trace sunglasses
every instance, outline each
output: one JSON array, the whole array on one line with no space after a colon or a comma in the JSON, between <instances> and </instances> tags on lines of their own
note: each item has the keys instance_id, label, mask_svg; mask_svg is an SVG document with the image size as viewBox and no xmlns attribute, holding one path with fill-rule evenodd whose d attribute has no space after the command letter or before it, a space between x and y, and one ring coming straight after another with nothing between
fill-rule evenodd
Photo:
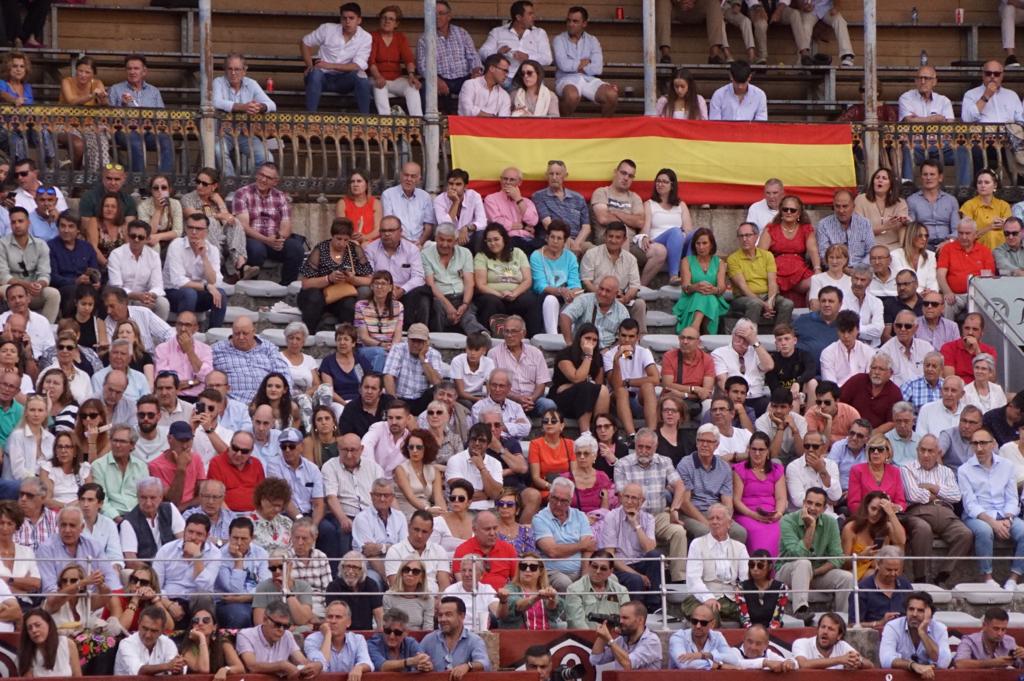
<instances>
[{"instance_id":1,"label":"sunglasses","mask_svg":"<svg viewBox=\"0 0 1024 681\"><path fill-rule=\"evenodd\" d=\"M382 631L383 634L393 636L404 636L405 631L401 629L389 628L383 628Z\"/></svg>"},{"instance_id":2,"label":"sunglasses","mask_svg":"<svg viewBox=\"0 0 1024 681\"><path fill-rule=\"evenodd\" d=\"M144 233L140 234L131 234L128 236L129 240L139 242L146 241L147 237Z\"/></svg>"},{"instance_id":3,"label":"sunglasses","mask_svg":"<svg viewBox=\"0 0 1024 681\"><path fill-rule=\"evenodd\" d=\"M213 624L213 619L209 616L198 616L192 618L190 622L194 625L201 624Z\"/></svg>"},{"instance_id":4,"label":"sunglasses","mask_svg":"<svg viewBox=\"0 0 1024 681\"><path fill-rule=\"evenodd\" d=\"M129 583L132 584L143 587L150 587L152 583L150 580L138 578L132 575L129 579Z\"/></svg>"},{"instance_id":5,"label":"sunglasses","mask_svg":"<svg viewBox=\"0 0 1024 681\"><path fill-rule=\"evenodd\" d=\"M161 185L155 185L151 187L151 190L168 190L169 186L165 184Z\"/></svg>"},{"instance_id":6,"label":"sunglasses","mask_svg":"<svg viewBox=\"0 0 1024 681\"><path fill-rule=\"evenodd\" d=\"M562 422L556 418L546 418L542 420L543 425L544 424L558 424Z\"/></svg>"},{"instance_id":7,"label":"sunglasses","mask_svg":"<svg viewBox=\"0 0 1024 681\"><path fill-rule=\"evenodd\" d=\"M408 444L407 449L411 451L420 451L425 450L424 444Z\"/></svg>"},{"instance_id":8,"label":"sunglasses","mask_svg":"<svg viewBox=\"0 0 1024 681\"><path fill-rule=\"evenodd\" d=\"M33 171L18 171L14 174L18 177L27 177Z\"/></svg>"},{"instance_id":9,"label":"sunglasses","mask_svg":"<svg viewBox=\"0 0 1024 681\"><path fill-rule=\"evenodd\" d=\"M814 451L821 449L824 446L821 444L808 443L804 442L804 448Z\"/></svg>"},{"instance_id":10,"label":"sunglasses","mask_svg":"<svg viewBox=\"0 0 1024 681\"><path fill-rule=\"evenodd\" d=\"M494 503L497 508L513 508L516 506L516 502L510 500L508 501L500 500Z\"/></svg>"},{"instance_id":11,"label":"sunglasses","mask_svg":"<svg viewBox=\"0 0 1024 681\"><path fill-rule=\"evenodd\" d=\"M80 578L65 578L60 580L60 585L72 585L77 584L81 581Z\"/></svg>"},{"instance_id":12,"label":"sunglasses","mask_svg":"<svg viewBox=\"0 0 1024 681\"><path fill-rule=\"evenodd\" d=\"M833 401L829 400L822 400L816 399L815 401L816 405L823 406L829 406L833 404Z\"/></svg>"},{"instance_id":13,"label":"sunglasses","mask_svg":"<svg viewBox=\"0 0 1024 681\"><path fill-rule=\"evenodd\" d=\"M708 620L692 617L689 620L692 626L703 626L705 627L711 624L711 620Z\"/></svg>"},{"instance_id":14,"label":"sunglasses","mask_svg":"<svg viewBox=\"0 0 1024 681\"><path fill-rule=\"evenodd\" d=\"M789 207L783 207L779 210L783 213L795 213L799 212L799 208Z\"/></svg>"},{"instance_id":15,"label":"sunglasses","mask_svg":"<svg viewBox=\"0 0 1024 681\"><path fill-rule=\"evenodd\" d=\"M280 564L276 565L269 565L267 569L271 572L276 572L283 569L283 564Z\"/></svg>"},{"instance_id":16,"label":"sunglasses","mask_svg":"<svg viewBox=\"0 0 1024 681\"><path fill-rule=\"evenodd\" d=\"M423 572L422 568L414 567L408 567L408 566L402 569L402 574L410 574L414 576L420 576Z\"/></svg>"},{"instance_id":17,"label":"sunglasses","mask_svg":"<svg viewBox=\"0 0 1024 681\"><path fill-rule=\"evenodd\" d=\"M1004 71L996 71L984 70L983 75L987 77L999 77L1003 75Z\"/></svg>"},{"instance_id":18,"label":"sunglasses","mask_svg":"<svg viewBox=\"0 0 1024 681\"><path fill-rule=\"evenodd\" d=\"M63 344L59 346L59 350L64 351L74 351L77 347L78 346L72 345L67 345Z\"/></svg>"},{"instance_id":19,"label":"sunglasses","mask_svg":"<svg viewBox=\"0 0 1024 681\"><path fill-rule=\"evenodd\" d=\"M437 416L444 415L445 412L442 410L428 410L427 412L428 416Z\"/></svg>"},{"instance_id":20,"label":"sunglasses","mask_svg":"<svg viewBox=\"0 0 1024 681\"><path fill-rule=\"evenodd\" d=\"M887 447L883 446L869 446L868 451L872 453L875 452L883 452L887 451Z\"/></svg>"},{"instance_id":21,"label":"sunglasses","mask_svg":"<svg viewBox=\"0 0 1024 681\"><path fill-rule=\"evenodd\" d=\"M104 166L105 170L125 171L125 169L123 165L115 163L109 163Z\"/></svg>"},{"instance_id":22,"label":"sunglasses","mask_svg":"<svg viewBox=\"0 0 1024 681\"><path fill-rule=\"evenodd\" d=\"M753 560L748 562L748 569L765 569L769 566L767 561L757 561Z\"/></svg>"},{"instance_id":23,"label":"sunglasses","mask_svg":"<svg viewBox=\"0 0 1024 681\"><path fill-rule=\"evenodd\" d=\"M215 183L203 180L199 178L195 178L195 184L200 186L207 187L211 186Z\"/></svg>"},{"instance_id":24,"label":"sunglasses","mask_svg":"<svg viewBox=\"0 0 1024 681\"><path fill-rule=\"evenodd\" d=\"M158 414L154 412L143 412L139 411L141 412L137 412L137 419L153 419L160 418Z\"/></svg>"},{"instance_id":25,"label":"sunglasses","mask_svg":"<svg viewBox=\"0 0 1024 681\"><path fill-rule=\"evenodd\" d=\"M942 301L930 301L926 300L922 302L922 305L926 307L937 307L941 305L942 305Z\"/></svg>"},{"instance_id":26,"label":"sunglasses","mask_svg":"<svg viewBox=\"0 0 1024 681\"><path fill-rule=\"evenodd\" d=\"M294 449L300 445L297 443L285 442L287 443L280 443L281 449ZM236 451L243 451L245 450L240 450L236 449Z\"/></svg>"},{"instance_id":27,"label":"sunglasses","mask_svg":"<svg viewBox=\"0 0 1024 681\"><path fill-rule=\"evenodd\" d=\"M915 325L911 323L893 323L893 326L895 329L908 330L912 329Z\"/></svg>"},{"instance_id":28,"label":"sunglasses","mask_svg":"<svg viewBox=\"0 0 1024 681\"><path fill-rule=\"evenodd\" d=\"M448 501L455 503L464 503L469 499L463 495L455 495L453 494L448 497Z\"/></svg>"},{"instance_id":29,"label":"sunglasses","mask_svg":"<svg viewBox=\"0 0 1024 681\"><path fill-rule=\"evenodd\" d=\"M541 565L538 563L530 563L520 562L518 567L520 571L537 572L541 569Z\"/></svg>"},{"instance_id":30,"label":"sunglasses","mask_svg":"<svg viewBox=\"0 0 1024 681\"><path fill-rule=\"evenodd\" d=\"M271 618L267 618L267 620L272 626L278 630L287 630L291 624L287 622L281 622L274 620Z\"/></svg>"},{"instance_id":31,"label":"sunglasses","mask_svg":"<svg viewBox=\"0 0 1024 681\"><path fill-rule=\"evenodd\" d=\"M251 448L242 448L231 444L230 448L233 452L244 454L249 454L254 450ZM283 447L287 445L282 445Z\"/></svg>"},{"instance_id":32,"label":"sunglasses","mask_svg":"<svg viewBox=\"0 0 1024 681\"><path fill-rule=\"evenodd\" d=\"M97 418L101 415L97 412L90 412L88 413L80 412L81 417L84 419L90 419Z\"/></svg>"},{"instance_id":33,"label":"sunglasses","mask_svg":"<svg viewBox=\"0 0 1024 681\"><path fill-rule=\"evenodd\" d=\"M36 191L36 195L43 195L56 196L57 194L55 187L39 187Z\"/></svg>"}]
</instances>

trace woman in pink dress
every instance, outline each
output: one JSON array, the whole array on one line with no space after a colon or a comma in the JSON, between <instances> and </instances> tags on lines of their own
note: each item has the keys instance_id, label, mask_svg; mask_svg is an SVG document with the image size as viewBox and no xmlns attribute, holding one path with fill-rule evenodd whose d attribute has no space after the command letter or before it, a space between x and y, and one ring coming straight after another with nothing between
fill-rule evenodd
<instances>
[{"instance_id":1,"label":"woman in pink dress","mask_svg":"<svg viewBox=\"0 0 1024 681\"><path fill-rule=\"evenodd\" d=\"M759 549L765 549L773 556L777 556L780 538L780 521L787 508L787 491L784 470L781 464L770 459L769 454L771 439L766 433L759 431L752 435L748 444L747 459L733 466L733 496L736 522L747 530L747 549L751 553Z\"/></svg>"},{"instance_id":2,"label":"woman in pink dress","mask_svg":"<svg viewBox=\"0 0 1024 681\"><path fill-rule=\"evenodd\" d=\"M765 228L758 241L758 247L772 252L776 260L777 271L776 275L780 294L800 298L801 303L810 286L810 277L821 269L815 231L799 197L792 195L787 195L781 200L779 213L775 217Z\"/></svg>"}]
</instances>

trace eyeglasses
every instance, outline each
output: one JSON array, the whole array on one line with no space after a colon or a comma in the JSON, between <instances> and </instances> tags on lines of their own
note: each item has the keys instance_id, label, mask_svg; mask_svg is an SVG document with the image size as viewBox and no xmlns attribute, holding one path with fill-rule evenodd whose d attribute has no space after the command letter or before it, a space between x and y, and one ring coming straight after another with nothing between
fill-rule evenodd
<instances>
[{"instance_id":1,"label":"eyeglasses","mask_svg":"<svg viewBox=\"0 0 1024 681\"><path fill-rule=\"evenodd\" d=\"M383 628L382 633L389 636L404 636L405 631L401 629L391 628Z\"/></svg>"},{"instance_id":2,"label":"eyeglasses","mask_svg":"<svg viewBox=\"0 0 1024 681\"><path fill-rule=\"evenodd\" d=\"M97 418L101 415L97 412L91 412L87 413L83 412L79 412L80 416L84 419L92 419Z\"/></svg>"},{"instance_id":3,"label":"eyeglasses","mask_svg":"<svg viewBox=\"0 0 1024 681\"><path fill-rule=\"evenodd\" d=\"M276 572L283 569L283 564L279 564L277 565L268 565L268 570L271 572Z\"/></svg>"},{"instance_id":4,"label":"eyeglasses","mask_svg":"<svg viewBox=\"0 0 1024 681\"><path fill-rule=\"evenodd\" d=\"M216 183L212 182L209 182L197 177L195 180L195 184L200 186L207 187L211 186Z\"/></svg>"},{"instance_id":5,"label":"eyeglasses","mask_svg":"<svg viewBox=\"0 0 1024 681\"><path fill-rule=\"evenodd\" d=\"M198 616L192 618L190 622L194 625L201 624L213 624L213 619L209 616Z\"/></svg>"},{"instance_id":6,"label":"eyeglasses","mask_svg":"<svg viewBox=\"0 0 1024 681\"><path fill-rule=\"evenodd\" d=\"M114 163L109 163L104 166L105 170L124 171L125 169L123 165Z\"/></svg>"},{"instance_id":7,"label":"eyeglasses","mask_svg":"<svg viewBox=\"0 0 1024 681\"><path fill-rule=\"evenodd\" d=\"M254 450L251 448L242 448L235 445L231 445L230 448L234 452L248 455Z\"/></svg>"},{"instance_id":8,"label":"eyeglasses","mask_svg":"<svg viewBox=\"0 0 1024 681\"><path fill-rule=\"evenodd\" d=\"M423 572L422 568L406 566L402 570L402 574L409 574L415 576L420 576Z\"/></svg>"},{"instance_id":9,"label":"eyeglasses","mask_svg":"<svg viewBox=\"0 0 1024 681\"><path fill-rule=\"evenodd\" d=\"M27 177L33 171L18 171L14 174L18 177Z\"/></svg>"},{"instance_id":10,"label":"eyeglasses","mask_svg":"<svg viewBox=\"0 0 1024 681\"><path fill-rule=\"evenodd\" d=\"M52 187L42 187L42 186L36 189L36 195L46 195L55 196L57 195L56 188Z\"/></svg>"},{"instance_id":11,"label":"eyeglasses","mask_svg":"<svg viewBox=\"0 0 1024 681\"><path fill-rule=\"evenodd\" d=\"M539 563L532 563L520 562L518 568L519 566L519 571L536 572L540 570L541 566Z\"/></svg>"},{"instance_id":12,"label":"eyeglasses","mask_svg":"<svg viewBox=\"0 0 1024 681\"><path fill-rule=\"evenodd\" d=\"M407 444L407 449L410 451L424 451L426 447L422 444Z\"/></svg>"},{"instance_id":13,"label":"eyeglasses","mask_svg":"<svg viewBox=\"0 0 1024 681\"><path fill-rule=\"evenodd\" d=\"M168 190L169 186L165 184L161 185L155 185L151 187L151 190Z\"/></svg>"},{"instance_id":14,"label":"eyeglasses","mask_svg":"<svg viewBox=\"0 0 1024 681\"><path fill-rule=\"evenodd\" d=\"M925 300L921 303L926 307L937 307L942 305L942 301L935 301Z\"/></svg>"},{"instance_id":15,"label":"eyeglasses","mask_svg":"<svg viewBox=\"0 0 1024 681\"><path fill-rule=\"evenodd\" d=\"M279 630L286 630L290 627L290 622L280 622L271 618L265 619L275 628Z\"/></svg>"},{"instance_id":16,"label":"eyeglasses","mask_svg":"<svg viewBox=\"0 0 1024 681\"><path fill-rule=\"evenodd\" d=\"M912 329L915 325L912 323L893 323L893 326L895 329L908 330Z\"/></svg>"},{"instance_id":17,"label":"eyeglasses","mask_svg":"<svg viewBox=\"0 0 1024 681\"><path fill-rule=\"evenodd\" d=\"M1007 237L1015 236L1019 236L1021 234L1021 230L1015 230L1011 231L1007 230L1004 230L1004 235Z\"/></svg>"},{"instance_id":18,"label":"eyeglasses","mask_svg":"<svg viewBox=\"0 0 1024 681\"><path fill-rule=\"evenodd\" d=\"M468 499L468 497L464 495L459 495L451 494L448 498L449 501L455 503L465 503Z\"/></svg>"},{"instance_id":19,"label":"eyeglasses","mask_svg":"<svg viewBox=\"0 0 1024 681\"><path fill-rule=\"evenodd\" d=\"M143 233L138 233L134 234L129 234L128 238L132 241L140 242L145 241L148 237Z\"/></svg>"},{"instance_id":20,"label":"eyeglasses","mask_svg":"<svg viewBox=\"0 0 1024 681\"><path fill-rule=\"evenodd\" d=\"M143 587L150 587L152 583L151 580L143 579L137 577L133 575L134 576L129 577L129 584L132 584Z\"/></svg>"},{"instance_id":21,"label":"eyeglasses","mask_svg":"<svg viewBox=\"0 0 1024 681\"><path fill-rule=\"evenodd\" d=\"M990 444L995 440L989 439L983 440L973 441L970 442L971 446L976 447L981 447Z\"/></svg>"},{"instance_id":22,"label":"eyeglasses","mask_svg":"<svg viewBox=\"0 0 1024 681\"><path fill-rule=\"evenodd\" d=\"M69 345L63 344L58 347L59 350L64 351L73 351L78 347L75 345Z\"/></svg>"},{"instance_id":23,"label":"eyeglasses","mask_svg":"<svg viewBox=\"0 0 1024 681\"><path fill-rule=\"evenodd\" d=\"M711 622L711 620L707 620L694 617L690 617L689 620L692 626L700 626L707 627Z\"/></svg>"}]
</instances>

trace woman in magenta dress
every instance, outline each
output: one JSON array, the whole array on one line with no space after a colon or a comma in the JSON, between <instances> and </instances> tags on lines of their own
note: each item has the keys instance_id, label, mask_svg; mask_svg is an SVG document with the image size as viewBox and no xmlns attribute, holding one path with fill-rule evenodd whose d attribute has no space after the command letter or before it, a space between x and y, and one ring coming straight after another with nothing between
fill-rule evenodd
<instances>
[{"instance_id":1,"label":"woman in magenta dress","mask_svg":"<svg viewBox=\"0 0 1024 681\"><path fill-rule=\"evenodd\" d=\"M736 521L747 530L747 547L750 554L759 549L765 549L773 556L777 556L780 537L780 521L787 508L787 491L784 470L781 464L770 459L769 454L771 439L766 433L759 431L754 433L749 442L746 461L733 465L733 497Z\"/></svg>"},{"instance_id":2,"label":"woman in magenta dress","mask_svg":"<svg viewBox=\"0 0 1024 681\"><path fill-rule=\"evenodd\" d=\"M780 203L780 211L765 228L758 241L758 247L772 252L776 260L777 271L776 276L780 293L789 297L796 296L802 300L810 287L810 277L821 269L815 231L799 197L787 194Z\"/></svg>"}]
</instances>

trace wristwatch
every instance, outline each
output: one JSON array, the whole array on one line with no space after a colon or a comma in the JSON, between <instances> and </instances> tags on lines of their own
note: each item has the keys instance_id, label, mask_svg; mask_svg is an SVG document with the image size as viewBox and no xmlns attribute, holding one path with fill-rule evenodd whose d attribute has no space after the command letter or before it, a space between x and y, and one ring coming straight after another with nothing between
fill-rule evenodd
<instances>
[{"instance_id":1,"label":"wristwatch","mask_svg":"<svg viewBox=\"0 0 1024 681\"><path fill-rule=\"evenodd\" d=\"M752 347L755 349L756 349L760 348L761 344L759 341L755 341L751 346Z\"/></svg>"}]
</instances>

